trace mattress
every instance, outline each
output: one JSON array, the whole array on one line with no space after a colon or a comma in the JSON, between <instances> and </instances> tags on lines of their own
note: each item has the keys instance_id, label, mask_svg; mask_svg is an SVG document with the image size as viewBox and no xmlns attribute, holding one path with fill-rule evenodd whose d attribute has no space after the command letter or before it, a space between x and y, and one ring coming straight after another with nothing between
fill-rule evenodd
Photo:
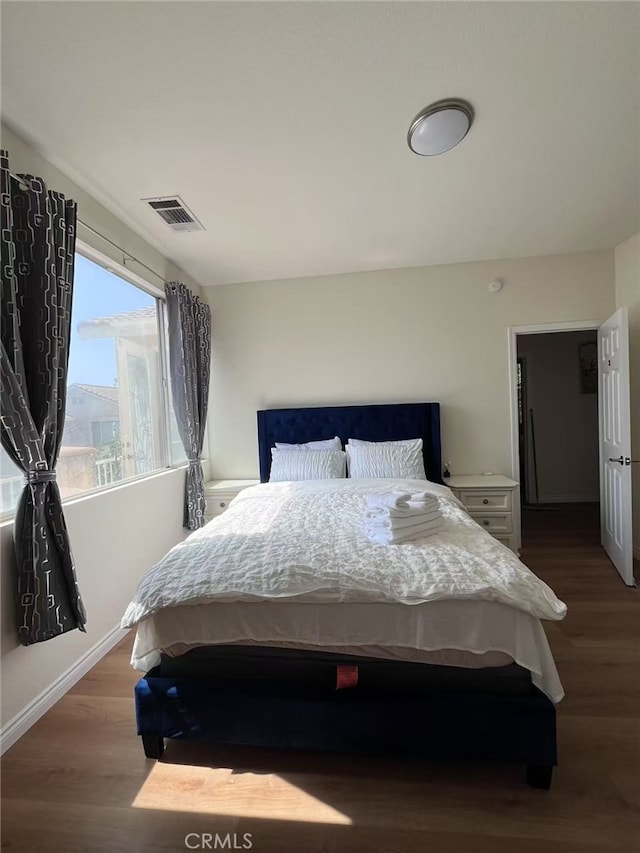
<instances>
[{"instance_id":1,"label":"mattress","mask_svg":"<svg viewBox=\"0 0 640 853\"><path fill-rule=\"evenodd\" d=\"M466 668L497 667L513 662L531 672L532 681L554 702L559 702L564 694L541 622L531 615L497 602L453 600L444 600L413 606L399 604L359 603L314 604L291 601L253 602L228 602L166 608L139 623L132 656L133 667L146 671L159 664L162 654L176 657L198 647L239 644L345 654L371 658Z\"/></svg>"}]
</instances>

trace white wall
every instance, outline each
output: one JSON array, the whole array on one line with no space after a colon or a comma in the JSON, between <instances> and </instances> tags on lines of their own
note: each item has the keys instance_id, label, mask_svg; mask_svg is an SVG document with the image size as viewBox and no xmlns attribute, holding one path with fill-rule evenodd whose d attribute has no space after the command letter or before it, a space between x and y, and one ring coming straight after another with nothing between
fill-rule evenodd
<instances>
[{"instance_id":1,"label":"white wall","mask_svg":"<svg viewBox=\"0 0 640 853\"><path fill-rule=\"evenodd\" d=\"M518 336L518 355L525 359L527 417L529 462L529 501L535 501L535 489L531 444L529 410L534 410L539 502L566 501L599 501L598 393L581 393L578 356L580 343L598 340L595 330L544 334L528 334Z\"/></svg>"},{"instance_id":2,"label":"white wall","mask_svg":"<svg viewBox=\"0 0 640 853\"><path fill-rule=\"evenodd\" d=\"M107 491L65 503L65 515L70 535L80 589L87 612L87 633L72 631L47 642L27 647L19 645L16 638L13 593L12 522L0 524L0 557L2 561L2 613L0 643L2 676L1 715L3 727L118 624L142 574L183 537L181 501L185 475L184 469L174 469L129 485L123 485Z\"/></svg>"},{"instance_id":3,"label":"white wall","mask_svg":"<svg viewBox=\"0 0 640 853\"><path fill-rule=\"evenodd\" d=\"M640 460L640 232L615 248L615 293L616 307L626 306L629 311L631 386L632 446L632 458ZM636 464L632 466L633 488L633 520L634 530L633 534L636 557L640 560L640 464Z\"/></svg>"},{"instance_id":4,"label":"white wall","mask_svg":"<svg viewBox=\"0 0 640 853\"><path fill-rule=\"evenodd\" d=\"M444 459L451 460L454 474L487 471L511 473L508 359L508 326L569 320L604 320L615 309L613 251L591 253L372 272L293 280L221 286L203 289L213 309L214 338L209 428L214 477L254 477L257 473L256 410L267 407L377 402L438 401L442 404ZM498 295L487 292L490 280L502 277L506 285Z\"/></svg>"},{"instance_id":5,"label":"white wall","mask_svg":"<svg viewBox=\"0 0 640 853\"><path fill-rule=\"evenodd\" d=\"M64 504L75 559L79 584L88 615L87 634L74 631L47 642L27 647L18 646L16 639L13 587L12 521L0 523L0 555L2 579L0 658L1 678L1 723L3 732L16 715L21 715L40 693L47 690L115 627L142 574L185 534L182 525L182 503L185 474L184 469L173 469L142 480ZM179 278L199 292L198 286L81 190L3 126L1 146L9 150L11 169L15 172L27 172L44 177L51 187L78 201L79 216L154 269L170 278ZM80 230L82 239L120 263L123 257L97 237Z\"/></svg>"}]
</instances>

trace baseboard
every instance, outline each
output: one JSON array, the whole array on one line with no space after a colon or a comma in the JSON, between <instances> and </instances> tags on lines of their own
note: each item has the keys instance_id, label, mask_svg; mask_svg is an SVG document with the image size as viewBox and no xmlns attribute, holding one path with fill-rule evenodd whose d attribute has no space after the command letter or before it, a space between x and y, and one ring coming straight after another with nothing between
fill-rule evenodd
<instances>
[{"instance_id":1,"label":"baseboard","mask_svg":"<svg viewBox=\"0 0 640 853\"><path fill-rule=\"evenodd\" d=\"M121 640L129 633L118 625L113 629L63 673L59 677L7 723L0 731L0 755L10 748L31 727L103 657Z\"/></svg>"}]
</instances>

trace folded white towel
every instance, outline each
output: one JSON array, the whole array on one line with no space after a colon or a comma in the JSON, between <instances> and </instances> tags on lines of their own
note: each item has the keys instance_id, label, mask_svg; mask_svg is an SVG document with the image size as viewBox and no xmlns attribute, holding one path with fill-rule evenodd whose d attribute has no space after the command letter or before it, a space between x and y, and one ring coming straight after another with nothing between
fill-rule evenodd
<instances>
[{"instance_id":1,"label":"folded white towel","mask_svg":"<svg viewBox=\"0 0 640 853\"><path fill-rule=\"evenodd\" d=\"M439 511L438 508L426 510L422 509L391 510L385 511L381 509L377 511L374 507L365 511L364 518L373 521L383 519L390 519L397 520L404 519L411 520L411 523L417 523L428 515L435 511Z\"/></svg>"},{"instance_id":2,"label":"folded white towel","mask_svg":"<svg viewBox=\"0 0 640 853\"><path fill-rule=\"evenodd\" d=\"M373 542L377 544L395 544L436 534L444 525L444 519L440 518L429 522L425 522L405 527L395 530L382 527L379 525L365 525L365 535Z\"/></svg>"},{"instance_id":3,"label":"folded white towel","mask_svg":"<svg viewBox=\"0 0 640 853\"><path fill-rule=\"evenodd\" d=\"M430 522L442 518L439 508L425 512L420 512L415 514L404 516L392 516L388 513L371 510L365 512L365 526L378 526L394 530L422 523Z\"/></svg>"},{"instance_id":4,"label":"folded white towel","mask_svg":"<svg viewBox=\"0 0 640 853\"><path fill-rule=\"evenodd\" d=\"M369 516L387 514L392 517L409 517L437 509L439 505L439 499L435 496L424 492L413 495L407 493L393 492L379 495L372 495L367 498L365 514Z\"/></svg>"},{"instance_id":5,"label":"folded white towel","mask_svg":"<svg viewBox=\"0 0 640 853\"><path fill-rule=\"evenodd\" d=\"M411 494L408 500L408 504L418 504L438 502L437 496L428 492L425 491Z\"/></svg>"},{"instance_id":6,"label":"folded white towel","mask_svg":"<svg viewBox=\"0 0 640 853\"><path fill-rule=\"evenodd\" d=\"M394 492L379 494L367 496L367 507L388 509L404 507L411 498L411 493Z\"/></svg>"},{"instance_id":7,"label":"folded white towel","mask_svg":"<svg viewBox=\"0 0 640 853\"><path fill-rule=\"evenodd\" d=\"M419 497L413 496L405 503L411 509L416 508L424 508L433 506L439 504L438 497L431 495L424 497ZM400 504L402 508L404 504Z\"/></svg>"},{"instance_id":8,"label":"folded white towel","mask_svg":"<svg viewBox=\"0 0 640 853\"><path fill-rule=\"evenodd\" d=\"M371 531L375 532L383 530L384 531L398 532L403 534L406 532L410 533L414 530L421 529L430 529L434 527L440 527L445 522L440 513L427 520L416 521L410 518L411 523L398 525L384 521L377 520L377 521L366 520L364 526L366 531Z\"/></svg>"}]
</instances>

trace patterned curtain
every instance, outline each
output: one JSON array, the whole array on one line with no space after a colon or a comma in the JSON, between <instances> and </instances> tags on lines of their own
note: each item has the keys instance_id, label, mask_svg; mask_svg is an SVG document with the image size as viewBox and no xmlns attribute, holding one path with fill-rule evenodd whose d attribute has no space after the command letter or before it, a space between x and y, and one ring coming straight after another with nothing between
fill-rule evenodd
<instances>
[{"instance_id":1,"label":"patterned curtain","mask_svg":"<svg viewBox=\"0 0 640 853\"><path fill-rule=\"evenodd\" d=\"M191 531L204 525L205 501L203 474L200 458L203 447L208 401L211 348L211 314L209 306L203 303L181 282L170 282L165 285L169 331L170 373L173 401L179 433L189 462L186 478L183 526Z\"/></svg>"},{"instance_id":2,"label":"patterned curtain","mask_svg":"<svg viewBox=\"0 0 640 853\"><path fill-rule=\"evenodd\" d=\"M59 193L48 191L42 179L23 174L18 181L10 175L7 151L0 151L0 200L2 256L1 291L1 410L0 435L3 448L25 475L26 483L16 511L14 537L17 578L18 636L23 645L44 641L78 627L83 632L86 618L78 587L55 471L64 426L75 249L76 204Z\"/></svg>"}]
</instances>

